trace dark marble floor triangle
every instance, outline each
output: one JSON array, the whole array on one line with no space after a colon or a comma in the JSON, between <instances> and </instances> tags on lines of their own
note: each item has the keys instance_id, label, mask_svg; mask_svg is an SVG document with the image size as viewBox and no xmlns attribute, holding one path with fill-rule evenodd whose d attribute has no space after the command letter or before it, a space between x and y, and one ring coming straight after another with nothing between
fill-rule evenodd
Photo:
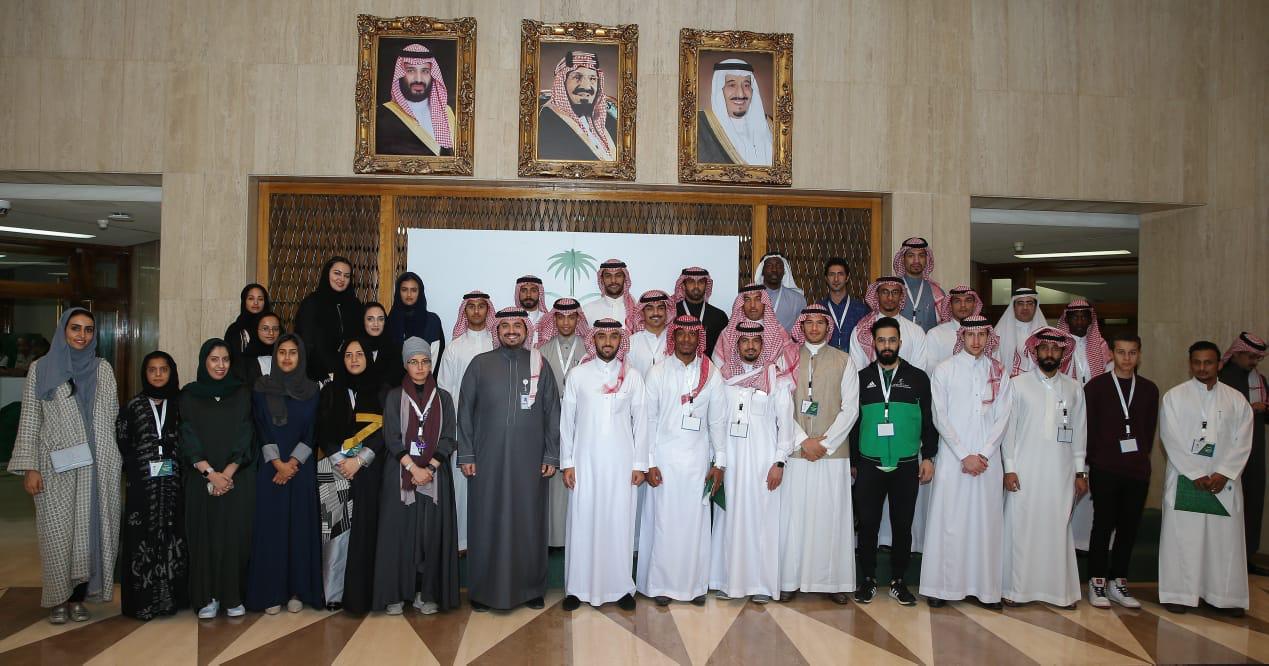
<instances>
[{"instance_id":1,"label":"dark marble floor triangle","mask_svg":"<svg viewBox=\"0 0 1269 666\"><path fill-rule=\"evenodd\" d=\"M228 618L223 613L213 620L196 620L198 624L198 666L205 666L227 648L253 624L263 616L258 613L251 613L239 618Z\"/></svg>"},{"instance_id":2,"label":"dark marble floor triangle","mask_svg":"<svg viewBox=\"0 0 1269 666\"><path fill-rule=\"evenodd\" d=\"M10 587L0 598L0 641L18 632L37 621L46 620L50 610L40 607L41 593L41 588L27 587Z\"/></svg>"},{"instance_id":3,"label":"dark marble floor triangle","mask_svg":"<svg viewBox=\"0 0 1269 666\"><path fill-rule=\"evenodd\" d=\"M915 663L920 663L920 659L876 621L869 616L855 604L840 605L833 602L825 595L802 593L784 605L816 620ZM912 609L912 622L919 621L916 610ZM885 604L885 598L878 601Z\"/></svg>"},{"instance_id":4,"label":"dark marble floor triangle","mask_svg":"<svg viewBox=\"0 0 1269 666\"><path fill-rule=\"evenodd\" d=\"M775 620L759 605L748 602L733 622L706 663L727 666L742 663L777 665L809 664Z\"/></svg>"},{"instance_id":5,"label":"dark marble floor triangle","mask_svg":"<svg viewBox=\"0 0 1269 666\"><path fill-rule=\"evenodd\" d=\"M332 663L343 650L362 622L363 618L341 612L332 614L241 655L224 663L236 666L259 665L273 665L282 666L295 663L297 654L303 654L305 662L321 664Z\"/></svg>"},{"instance_id":6,"label":"dark marble floor triangle","mask_svg":"<svg viewBox=\"0 0 1269 666\"><path fill-rule=\"evenodd\" d=\"M1010 665L1033 664L1037 663L1016 647L975 622L957 609L957 605L975 602L955 602L941 608L930 609L931 640L936 664L1006 664Z\"/></svg>"},{"instance_id":7,"label":"dark marble floor triangle","mask_svg":"<svg viewBox=\"0 0 1269 666\"><path fill-rule=\"evenodd\" d=\"M129 617L115 616L28 644L0 655L0 663L10 666L53 663L62 664L81 664L105 650L142 626L142 622Z\"/></svg>"},{"instance_id":8,"label":"dark marble floor triangle","mask_svg":"<svg viewBox=\"0 0 1269 666\"><path fill-rule=\"evenodd\" d=\"M1254 659L1207 639L1201 635L1146 611L1135 611L1116 608L1112 610L1157 663L1257 663Z\"/></svg>"},{"instance_id":9,"label":"dark marble floor triangle","mask_svg":"<svg viewBox=\"0 0 1269 666\"><path fill-rule=\"evenodd\" d=\"M1009 618L1022 621L1089 644L1121 654L1133 659L1139 659L1138 655L1106 638L1063 616L1047 605L1037 602L1022 606L1005 609L1004 613Z\"/></svg>"},{"instance_id":10,"label":"dark marble floor triangle","mask_svg":"<svg viewBox=\"0 0 1269 666\"><path fill-rule=\"evenodd\" d=\"M658 607L653 600L640 596L635 610L630 612L620 610L615 604L605 604L596 611L584 606L576 612L602 612L625 629L651 645L671 659L683 666L691 666L690 656L671 614L669 607Z\"/></svg>"},{"instance_id":11,"label":"dark marble floor triangle","mask_svg":"<svg viewBox=\"0 0 1269 666\"><path fill-rule=\"evenodd\" d=\"M476 666L501 666L507 664L572 664L571 631L569 625L569 613L563 611L557 603L470 662Z\"/></svg>"},{"instance_id":12,"label":"dark marble floor triangle","mask_svg":"<svg viewBox=\"0 0 1269 666\"><path fill-rule=\"evenodd\" d=\"M404 616L419 637L426 645L435 658L443 665L452 664L456 658L466 626L472 614L471 608L464 592L461 598L459 608L431 615L423 615L408 607Z\"/></svg>"}]
</instances>

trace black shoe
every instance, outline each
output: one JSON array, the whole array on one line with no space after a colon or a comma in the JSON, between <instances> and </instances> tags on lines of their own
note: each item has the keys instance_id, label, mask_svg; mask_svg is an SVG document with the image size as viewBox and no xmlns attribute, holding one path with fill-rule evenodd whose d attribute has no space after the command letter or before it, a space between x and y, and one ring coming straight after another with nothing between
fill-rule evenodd
<instances>
[{"instance_id":1,"label":"black shoe","mask_svg":"<svg viewBox=\"0 0 1269 666\"><path fill-rule=\"evenodd\" d=\"M630 594L627 594L618 600L617 604L620 609L626 611L631 611L635 610L636 604L634 597Z\"/></svg>"},{"instance_id":2,"label":"black shoe","mask_svg":"<svg viewBox=\"0 0 1269 666\"><path fill-rule=\"evenodd\" d=\"M1172 613L1177 614L1185 614L1189 609L1189 607L1180 604L1168 603L1164 603L1163 605L1165 609Z\"/></svg>"},{"instance_id":3,"label":"black shoe","mask_svg":"<svg viewBox=\"0 0 1269 666\"><path fill-rule=\"evenodd\" d=\"M1261 576L1269 576L1269 567L1265 567L1257 564L1248 564L1248 573L1252 575Z\"/></svg>"},{"instance_id":4,"label":"black shoe","mask_svg":"<svg viewBox=\"0 0 1269 666\"><path fill-rule=\"evenodd\" d=\"M926 597L927 605L931 608L940 608L945 606L947 602L945 600L933 597Z\"/></svg>"},{"instance_id":5,"label":"black shoe","mask_svg":"<svg viewBox=\"0 0 1269 666\"><path fill-rule=\"evenodd\" d=\"M472 600L470 603L471 607L474 612L487 612L490 610L489 606L479 602Z\"/></svg>"},{"instance_id":6,"label":"black shoe","mask_svg":"<svg viewBox=\"0 0 1269 666\"><path fill-rule=\"evenodd\" d=\"M524 605L531 609L540 609L544 608L544 597L536 597L526 602Z\"/></svg>"},{"instance_id":7,"label":"black shoe","mask_svg":"<svg viewBox=\"0 0 1269 666\"><path fill-rule=\"evenodd\" d=\"M696 606L701 607L705 606L706 602L706 595L701 595L692 599L691 603Z\"/></svg>"},{"instance_id":8,"label":"black shoe","mask_svg":"<svg viewBox=\"0 0 1269 666\"><path fill-rule=\"evenodd\" d=\"M839 605L844 605L848 604L849 599L850 595L844 592L837 592L830 595L831 600L835 603Z\"/></svg>"},{"instance_id":9,"label":"black shoe","mask_svg":"<svg viewBox=\"0 0 1269 666\"><path fill-rule=\"evenodd\" d=\"M889 596L895 599L900 604L904 606L914 606L916 603L916 598L907 588L902 579L891 580Z\"/></svg>"},{"instance_id":10,"label":"black shoe","mask_svg":"<svg viewBox=\"0 0 1269 666\"><path fill-rule=\"evenodd\" d=\"M865 577L854 594L854 598L857 603L864 604L871 603L875 595L876 589L876 583L874 579L870 577Z\"/></svg>"},{"instance_id":11,"label":"black shoe","mask_svg":"<svg viewBox=\"0 0 1269 666\"><path fill-rule=\"evenodd\" d=\"M574 595L567 595L562 602L562 608L564 611L571 612L577 610L580 606L580 599Z\"/></svg>"},{"instance_id":12,"label":"black shoe","mask_svg":"<svg viewBox=\"0 0 1269 666\"><path fill-rule=\"evenodd\" d=\"M1243 617L1245 613L1244 609L1240 608L1219 608L1218 611L1222 614L1228 617L1237 618Z\"/></svg>"},{"instance_id":13,"label":"black shoe","mask_svg":"<svg viewBox=\"0 0 1269 666\"><path fill-rule=\"evenodd\" d=\"M655 602L658 606L667 606L673 601L667 596L657 596L653 598Z\"/></svg>"},{"instance_id":14,"label":"black shoe","mask_svg":"<svg viewBox=\"0 0 1269 666\"><path fill-rule=\"evenodd\" d=\"M979 605L984 609L993 610L1003 610L1003 605L1001 601L993 602L985 602L978 600Z\"/></svg>"},{"instance_id":15,"label":"black shoe","mask_svg":"<svg viewBox=\"0 0 1269 666\"><path fill-rule=\"evenodd\" d=\"M335 602L333 603L327 603L325 606L328 611L337 611L342 610L342 603Z\"/></svg>"},{"instance_id":16,"label":"black shoe","mask_svg":"<svg viewBox=\"0 0 1269 666\"><path fill-rule=\"evenodd\" d=\"M788 602L794 599L797 595L797 591L782 591L779 596L779 602Z\"/></svg>"}]
</instances>

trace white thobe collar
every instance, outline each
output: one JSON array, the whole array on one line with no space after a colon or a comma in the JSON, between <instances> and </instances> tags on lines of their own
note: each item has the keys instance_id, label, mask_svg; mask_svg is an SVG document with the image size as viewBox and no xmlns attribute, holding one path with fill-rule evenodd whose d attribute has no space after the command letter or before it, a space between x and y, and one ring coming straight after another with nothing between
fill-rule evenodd
<instances>
[{"instance_id":1,"label":"white thobe collar","mask_svg":"<svg viewBox=\"0 0 1269 666\"><path fill-rule=\"evenodd\" d=\"M826 342L823 342L815 344L807 342L803 344L810 351L811 356L815 356L826 344Z\"/></svg>"}]
</instances>

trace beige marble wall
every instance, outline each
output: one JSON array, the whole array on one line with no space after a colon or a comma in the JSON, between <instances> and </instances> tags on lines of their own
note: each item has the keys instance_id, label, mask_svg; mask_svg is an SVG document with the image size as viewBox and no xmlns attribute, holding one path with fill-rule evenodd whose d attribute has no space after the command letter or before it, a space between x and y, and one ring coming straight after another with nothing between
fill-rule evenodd
<instances>
[{"instance_id":1,"label":"beige marble wall","mask_svg":"<svg viewBox=\"0 0 1269 666\"><path fill-rule=\"evenodd\" d=\"M969 279L969 194L1203 203L1207 208L1147 222L1143 229L1143 322L1156 363L1197 331L1162 294L1211 295L1205 286L1233 284L1202 310L1219 323L1218 339L1244 324L1266 330L1263 293L1253 293L1240 259L1266 266L1266 75L1269 4L1258 0L714 0L698 3L664 0L418 1L376 0L4 0L0 29L0 169L138 171L164 174L161 342L188 365L203 337L221 333L233 314L239 285L251 275L248 176L260 174L351 176L356 14L476 16L479 26L475 176L484 179L514 179L519 19L583 20L640 25L638 179L642 183L675 183L677 36L680 27L794 32L796 41L795 187L887 193L888 239L929 235L939 252L937 277L950 285Z\"/></svg>"}]
</instances>

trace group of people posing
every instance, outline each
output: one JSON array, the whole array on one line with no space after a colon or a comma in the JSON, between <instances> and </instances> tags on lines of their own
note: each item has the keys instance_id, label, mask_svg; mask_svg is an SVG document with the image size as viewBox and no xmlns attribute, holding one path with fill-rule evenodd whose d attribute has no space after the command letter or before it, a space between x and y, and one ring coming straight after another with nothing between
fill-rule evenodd
<instances>
[{"instance_id":1,"label":"group of people posing","mask_svg":"<svg viewBox=\"0 0 1269 666\"><path fill-rule=\"evenodd\" d=\"M1191 379L1164 394L1135 371L1142 345L1135 335L1103 340L1092 305L1077 300L1049 327L1033 290L1019 288L996 326L981 316L982 300L966 286L945 291L930 278L934 254L924 239L912 238L895 253L893 275L872 282L862 303L848 296L849 264L834 258L824 268L828 297L808 306L784 256L766 255L727 313L709 303L713 280L703 268L684 268L671 293L654 289L634 297L627 264L611 259L598 267L599 297L585 304L563 297L547 308L540 278L517 279L511 306L497 310L486 292L465 294L451 335L446 337L415 273L399 277L391 309L355 298L351 262L329 259L287 333L260 284L243 289L240 315L222 337L201 346L197 380L179 388L175 361L160 351L145 357L141 393L119 410L111 366L95 356L93 315L79 307L65 311L49 355L32 365L11 471L22 473L36 504L46 606L54 623L88 620L85 599L110 599L119 552L124 614L146 619L194 606L202 618L318 607L430 614L458 607L458 555L466 552L468 598L474 611L544 606L549 547L565 547L565 610L614 602L629 611L638 592L659 604L748 597L758 603L819 592L839 603L874 601L878 544L889 544L889 595L904 606L917 603L906 583L912 551L922 552L919 591L932 607L971 597L989 607L1038 601L1069 607L1083 595L1075 558L1076 547L1089 550L1088 602L1137 607L1125 580L1151 474L1150 452L1158 429L1168 458L1160 552L1159 599L1177 612L1204 602L1239 614L1248 601L1248 556L1258 548L1264 479L1265 380L1255 371L1266 343L1246 332L1223 354L1209 341L1189 348Z\"/></svg>"}]
</instances>

